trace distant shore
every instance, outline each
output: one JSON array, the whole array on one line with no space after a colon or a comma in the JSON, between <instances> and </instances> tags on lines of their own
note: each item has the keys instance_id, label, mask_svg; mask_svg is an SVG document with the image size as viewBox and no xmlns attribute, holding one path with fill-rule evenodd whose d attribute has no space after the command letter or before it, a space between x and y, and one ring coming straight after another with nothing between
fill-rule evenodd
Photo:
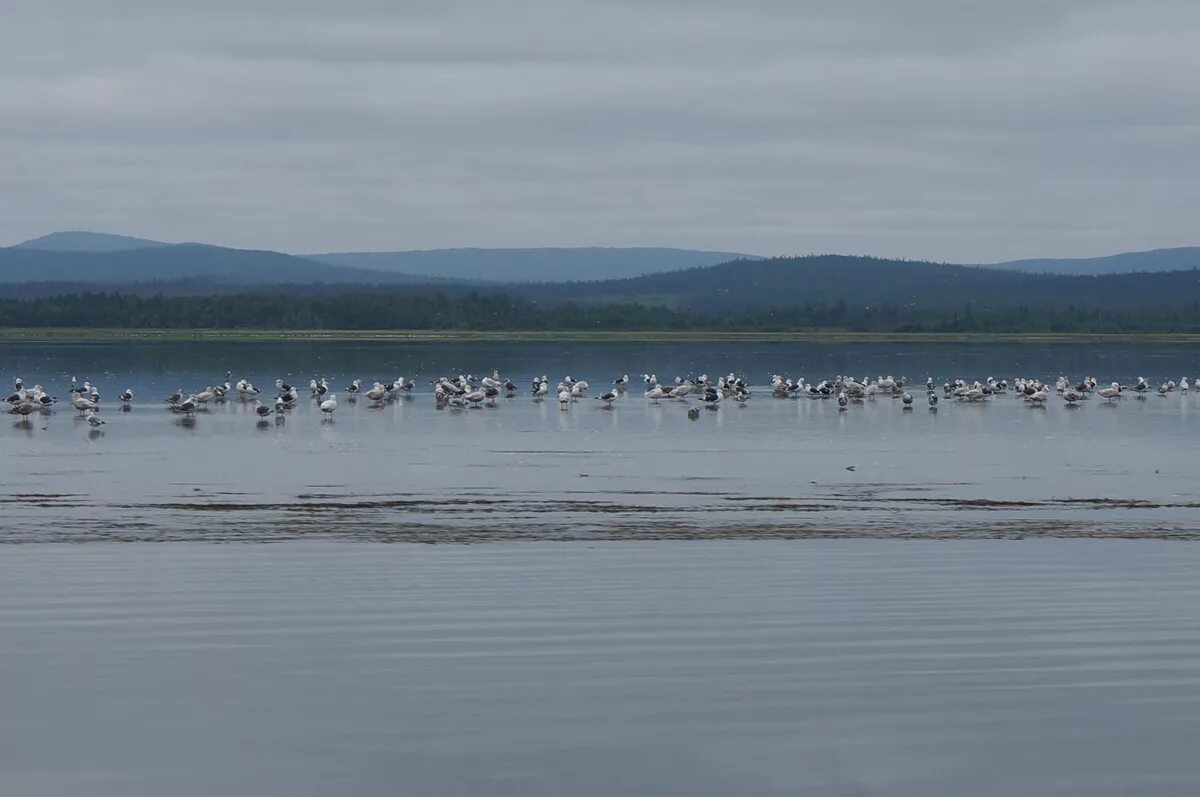
<instances>
[{"instance_id":1,"label":"distant shore","mask_svg":"<svg viewBox=\"0 0 1200 797\"><path fill-rule=\"evenodd\" d=\"M826 330L786 332L626 331L521 331L355 330L171 329L57 328L0 328L0 340L11 342L173 341L272 342L300 341L463 342L483 341L544 342L697 342L712 341L850 343L1146 343L1189 344L1200 343L1200 333L883 333Z\"/></svg>"}]
</instances>

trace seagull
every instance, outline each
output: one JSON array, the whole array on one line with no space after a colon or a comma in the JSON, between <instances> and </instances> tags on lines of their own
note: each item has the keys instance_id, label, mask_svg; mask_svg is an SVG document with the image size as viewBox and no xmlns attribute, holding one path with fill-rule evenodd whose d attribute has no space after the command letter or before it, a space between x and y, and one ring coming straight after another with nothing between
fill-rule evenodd
<instances>
[{"instance_id":1,"label":"seagull","mask_svg":"<svg viewBox=\"0 0 1200 797\"><path fill-rule=\"evenodd\" d=\"M612 391L608 391L596 397L596 399L603 402L606 408L611 408L614 401L619 397L619 393L613 389Z\"/></svg>"},{"instance_id":2,"label":"seagull","mask_svg":"<svg viewBox=\"0 0 1200 797\"><path fill-rule=\"evenodd\" d=\"M939 399L935 392L930 392L928 395L928 403L930 407L936 409L939 402Z\"/></svg>"},{"instance_id":3,"label":"seagull","mask_svg":"<svg viewBox=\"0 0 1200 797\"><path fill-rule=\"evenodd\" d=\"M653 387L646 391L645 395L648 400L657 404L659 400L666 395L661 386L655 385Z\"/></svg>"},{"instance_id":4,"label":"seagull","mask_svg":"<svg viewBox=\"0 0 1200 797\"><path fill-rule=\"evenodd\" d=\"M336 394L330 394L330 397L320 403L319 407L321 411L326 419L332 419L333 412L337 410L338 404Z\"/></svg>"},{"instance_id":5,"label":"seagull","mask_svg":"<svg viewBox=\"0 0 1200 797\"><path fill-rule=\"evenodd\" d=\"M90 426L94 429L106 423L106 422L97 416L94 411L89 411L86 416L86 418Z\"/></svg>"},{"instance_id":6,"label":"seagull","mask_svg":"<svg viewBox=\"0 0 1200 797\"><path fill-rule=\"evenodd\" d=\"M612 383L617 389L624 389L628 384L630 380L628 374L625 374L620 377L613 380Z\"/></svg>"},{"instance_id":7,"label":"seagull","mask_svg":"<svg viewBox=\"0 0 1200 797\"><path fill-rule=\"evenodd\" d=\"M700 417L700 412L699 408L695 407L690 407L687 412L687 417L691 420L696 420Z\"/></svg>"},{"instance_id":8,"label":"seagull","mask_svg":"<svg viewBox=\"0 0 1200 797\"><path fill-rule=\"evenodd\" d=\"M558 396L558 400L561 410L568 410L572 396L570 391L564 388L565 389L559 391Z\"/></svg>"},{"instance_id":9,"label":"seagull","mask_svg":"<svg viewBox=\"0 0 1200 797\"><path fill-rule=\"evenodd\" d=\"M261 418L265 418L272 413L272 409L266 405L262 404L260 400L256 399L254 401L256 415Z\"/></svg>"},{"instance_id":10,"label":"seagull","mask_svg":"<svg viewBox=\"0 0 1200 797\"><path fill-rule=\"evenodd\" d=\"M905 391L902 396L903 409L911 409L913 402L913 398L911 394Z\"/></svg>"},{"instance_id":11,"label":"seagull","mask_svg":"<svg viewBox=\"0 0 1200 797\"><path fill-rule=\"evenodd\" d=\"M846 411L848 404L848 399L845 391L844 390L838 393L837 402L840 412Z\"/></svg>"},{"instance_id":12,"label":"seagull","mask_svg":"<svg viewBox=\"0 0 1200 797\"><path fill-rule=\"evenodd\" d=\"M96 403L77 394L72 400L73 407L82 415L89 411L94 411L98 408Z\"/></svg>"},{"instance_id":13,"label":"seagull","mask_svg":"<svg viewBox=\"0 0 1200 797\"><path fill-rule=\"evenodd\" d=\"M361 379L356 378L347 386L346 391L351 394L356 394L360 391L361 387Z\"/></svg>"},{"instance_id":14,"label":"seagull","mask_svg":"<svg viewBox=\"0 0 1200 797\"><path fill-rule=\"evenodd\" d=\"M1097 391L1098 395L1110 402L1121 397L1122 388L1119 383L1113 382L1110 387Z\"/></svg>"},{"instance_id":15,"label":"seagull","mask_svg":"<svg viewBox=\"0 0 1200 797\"><path fill-rule=\"evenodd\" d=\"M179 387L176 391L165 399L165 403L177 404L185 398L182 387Z\"/></svg>"},{"instance_id":16,"label":"seagull","mask_svg":"<svg viewBox=\"0 0 1200 797\"><path fill-rule=\"evenodd\" d=\"M119 398L123 403L128 404L133 400L134 396L130 389L126 389L125 391L120 394Z\"/></svg>"},{"instance_id":17,"label":"seagull","mask_svg":"<svg viewBox=\"0 0 1200 797\"><path fill-rule=\"evenodd\" d=\"M28 401L16 404L9 409L9 413L19 415L26 419L27 417L39 408L35 403Z\"/></svg>"}]
</instances>

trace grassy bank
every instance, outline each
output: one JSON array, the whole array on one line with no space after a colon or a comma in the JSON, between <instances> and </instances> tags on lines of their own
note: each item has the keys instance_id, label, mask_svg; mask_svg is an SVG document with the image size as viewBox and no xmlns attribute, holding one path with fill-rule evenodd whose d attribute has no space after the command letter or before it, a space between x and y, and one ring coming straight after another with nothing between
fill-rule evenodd
<instances>
[{"instance_id":1,"label":"grassy bank","mask_svg":"<svg viewBox=\"0 0 1200 797\"><path fill-rule=\"evenodd\" d=\"M457 342L494 341L535 342L539 341L650 342L725 341L844 343L1159 343L1190 344L1200 343L1200 334L1138 333L1108 334L1002 333L875 333L838 330L814 330L794 332L620 331L501 331L367 330L154 329L46 328L1 328L0 340L12 342L176 341L275 342L298 341L383 341L406 342L436 341Z\"/></svg>"}]
</instances>

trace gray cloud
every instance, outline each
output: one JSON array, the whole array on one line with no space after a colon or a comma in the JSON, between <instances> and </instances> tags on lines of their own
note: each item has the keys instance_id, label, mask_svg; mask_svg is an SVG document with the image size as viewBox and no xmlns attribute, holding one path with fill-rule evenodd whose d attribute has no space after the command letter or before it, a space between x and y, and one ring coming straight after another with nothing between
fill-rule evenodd
<instances>
[{"instance_id":1,"label":"gray cloud","mask_svg":"<svg viewBox=\"0 0 1200 797\"><path fill-rule=\"evenodd\" d=\"M65 0L7 8L0 34L0 241L12 242L58 228L81 228L296 251L477 245L677 245L772 253L839 251L956 260L1106 253L1114 250L1199 243L1192 228L1200 187L1200 5L1191 0L1105 2L940 0L817 2L578 2L546 0L328 3L323 0L220 0L199 6L143 0Z\"/></svg>"}]
</instances>

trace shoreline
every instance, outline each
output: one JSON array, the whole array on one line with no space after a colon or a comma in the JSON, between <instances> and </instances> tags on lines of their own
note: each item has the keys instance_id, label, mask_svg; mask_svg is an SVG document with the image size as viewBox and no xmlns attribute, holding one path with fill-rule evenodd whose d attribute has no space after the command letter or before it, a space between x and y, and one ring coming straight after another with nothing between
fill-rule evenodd
<instances>
[{"instance_id":1,"label":"shoreline","mask_svg":"<svg viewBox=\"0 0 1200 797\"><path fill-rule=\"evenodd\" d=\"M1019 344L1076 343L1189 344L1200 343L1200 334L1192 333L883 333L830 330L787 332L619 331L557 331L355 330L174 329L56 328L3 328L0 335L6 342L95 342L110 341L143 342L202 341L242 342L326 341L401 342L681 342L802 342L836 344L872 343Z\"/></svg>"}]
</instances>

